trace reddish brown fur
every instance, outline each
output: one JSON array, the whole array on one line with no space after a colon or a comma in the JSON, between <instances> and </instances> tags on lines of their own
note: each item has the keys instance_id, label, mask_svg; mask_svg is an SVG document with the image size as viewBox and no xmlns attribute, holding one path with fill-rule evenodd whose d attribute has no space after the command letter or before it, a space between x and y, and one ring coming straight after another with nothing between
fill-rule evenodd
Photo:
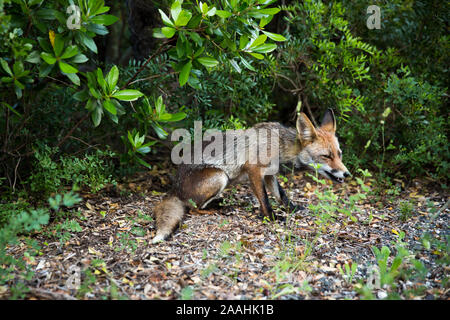
<instances>
[{"instance_id":1,"label":"reddish brown fur","mask_svg":"<svg viewBox=\"0 0 450 320\"><path fill-rule=\"evenodd\" d=\"M266 187L275 197L281 203L291 209L296 209L296 206L292 204L279 184L275 175L266 175L267 169L265 165L258 164L250 165L247 161L246 165L227 167L180 164L175 181L174 189L169 197L154 208L157 226L157 233L153 241L154 243L162 240L167 237L181 220L186 206L192 207L203 208L213 199L219 195L230 182L240 182L242 178L248 177L251 188L259 202L264 216L272 218L272 210L268 200ZM293 162L297 165L324 164L321 174L340 182L349 174L342 161L338 143L335 135L336 125L333 112L329 110L325 115L320 127L316 129L304 113L299 114L297 121L297 130L285 127L278 123L262 123L255 125L254 129L279 130L279 148L280 163ZM279 154L268 153L273 157Z\"/></svg>"}]
</instances>

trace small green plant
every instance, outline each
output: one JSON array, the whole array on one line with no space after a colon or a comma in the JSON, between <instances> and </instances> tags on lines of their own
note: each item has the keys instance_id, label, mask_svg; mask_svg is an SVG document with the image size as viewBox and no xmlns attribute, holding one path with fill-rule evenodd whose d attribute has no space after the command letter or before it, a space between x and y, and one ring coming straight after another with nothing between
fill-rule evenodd
<instances>
[{"instance_id":1,"label":"small green plant","mask_svg":"<svg viewBox=\"0 0 450 320\"><path fill-rule=\"evenodd\" d=\"M401 201L400 201L398 206L399 210L399 219L404 222L406 221L412 216L414 208L414 204L411 201L403 200Z\"/></svg>"},{"instance_id":2,"label":"small green plant","mask_svg":"<svg viewBox=\"0 0 450 320\"><path fill-rule=\"evenodd\" d=\"M358 267L357 263L351 262L350 265L347 261L344 265L344 271L340 265L338 265L338 269L341 274L344 278L347 283L350 284L352 283L353 279Z\"/></svg>"},{"instance_id":3,"label":"small green plant","mask_svg":"<svg viewBox=\"0 0 450 320\"><path fill-rule=\"evenodd\" d=\"M36 240L25 238L24 241L26 249L22 257L18 258L11 255L6 250L7 246L20 244L19 234L27 236L34 232L40 231L42 227L48 224L50 216L49 208L37 208L37 209L23 210L11 216L7 222L0 228L0 264L2 267L0 270L0 285L9 284L11 289L11 299L23 298L25 294L28 290L25 281L31 280L34 273L28 262L34 262L34 256L39 253L40 247ZM62 206L70 207L82 200L76 194L70 192L62 196L58 195L48 200L49 204L55 211L59 211Z\"/></svg>"},{"instance_id":4,"label":"small green plant","mask_svg":"<svg viewBox=\"0 0 450 320\"><path fill-rule=\"evenodd\" d=\"M180 299L183 300L192 300L194 296L194 290L192 286L187 286L182 289L180 293Z\"/></svg>"},{"instance_id":5,"label":"small green plant","mask_svg":"<svg viewBox=\"0 0 450 320\"><path fill-rule=\"evenodd\" d=\"M324 191L320 190L319 186L327 186L325 179L319 179L319 175L318 171L321 165L320 164L312 165L315 171L315 175L307 174L310 177L317 183L317 187L314 192L314 193L319 201L316 205L312 204L309 205L309 209L315 214L317 218L315 222L320 228L319 230L323 232L330 223L335 221L338 212L343 214L348 217L349 220L353 222L358 222L353 212L361 212L357 204L366 199L366 195L370 189L365 183L365 179L372 176L368 170L357 169L362 175L362 179L356 176L356 180L362 192L358 192L347 197L338 197L330 187L326 187Z\"/></svg>"},{"instance_id":6,"label":"small green plant","mask_svg":"<svg viewBox=\"0 0 450 320\"><path fill-rule=\"evenodd\" d=\"M381 289L387 290L387 299L400 299L402 294L407 296L411 293L409 291L401 292L401 286L398 285L398 280L403 279L404 281L410 279L423 279L427 273L427 269L422 262L414 258L414 254L406 248L406 245L403 241L405 234L402 230L398 235L397 240L392 244L395 248L396 254L391 256L392 251L388 246L384 246L380 249L376 247L372 247L377 263L375 266L369 267L371 274L366 284L359 283L356 287L357 291L366 299L374 299L373 291ZM419 284L413 291L422 290L423 286Z\"/></svg>"},{"instance_id":7,"label":"small green plant","mask_svg":"<svg viewBox=\"0 0 450 320\"><path fill-rule=\"evenodd\" d=\"M135 252L138 246L138 244L136 240L131 238L130 234L126 232L122 232L116 234L120 244L121 245L113 250L118 251L122 251L124 250L128 252Z\"/></svg>"}]
</instances>

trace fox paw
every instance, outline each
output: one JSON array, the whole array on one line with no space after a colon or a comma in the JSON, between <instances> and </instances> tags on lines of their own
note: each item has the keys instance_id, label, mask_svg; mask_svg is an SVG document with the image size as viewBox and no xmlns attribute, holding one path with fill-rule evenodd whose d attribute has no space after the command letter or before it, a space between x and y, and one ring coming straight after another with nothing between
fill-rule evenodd
<instances>
[{"instance_id":1,"label":"fox paw","mask_svg":"<svg viewBox=\"0 0 450 320\"><path fill-rule=\"evenodd\" d=\"M157 234L152 240L152 244L156 244L164 241L167 236L166 236L162 234Z\"/></svg>"},{"instance_id":2,"label":"fox paw","mask_svg":"<svg viewBox=\"0 0 450 320\"><path fill-rule=\"evenodd\" d=\"M301 205L297 204L290 203L288 206L289 213L293 213L305 210L305 207Z\"/></svg>"}]
</instances>

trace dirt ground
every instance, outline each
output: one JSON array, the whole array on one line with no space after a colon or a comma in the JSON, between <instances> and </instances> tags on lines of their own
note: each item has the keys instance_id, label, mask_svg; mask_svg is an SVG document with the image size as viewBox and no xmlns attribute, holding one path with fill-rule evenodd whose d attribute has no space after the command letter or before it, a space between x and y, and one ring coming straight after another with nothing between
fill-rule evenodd
<instances>
[{"instance_id":1,"label":"dirt ground","mask_svg":"<svg viewBox=\"0 0 450 320\"><path fill-rule=\"evenodd\" d=\"M62 237L55 226L62 221L52 221L44 231L34 235L41 247L39 254L29 261L35 274L27 283L31 289L25 298L30 299L292 299L359 299L367 297L368 286L373 298L395 297L405 299L449 299L448 280L449 275L448 256L448 208L443 208L449 195L435 190L423 181L398 182L393 195L368 192L366 198L355 206L360 210L353 212L355 222L339 211L324 222L307 206L321 203L314 192L318 187L322 192L329 186L319 186L303 173L286 174L286 180L281 183L291 199L307 209L286 215L284 208L272 203L277 212L286 216L286 222L263 222L259 217L259 204L247 186L239 185L226 189L222 198L215 201L202 214L188 213L180 226L167 241L154 245L150 244L156 230L151 210L164 196L170 185L169 170L155 169L151 172L137 175L128 181L105 189L97 194L81 193L83 200L67 219L76 221L81 228ZM392 265L396 252L395 246L402 231L406 234L402 241L411 254L408 258L420 261L426 268L421 278L405 257L392 284L377 287L372 273L377 262L373 248L390 247L388 266ZM346 198L361 191L357 183L353 180L344 184L330 186L337 197ZM8 250L15 255L22 255L27 246L23 243ZM368 180L365 184L374 191L374 181ZM2 290L3 299L9 295L8 290ZM352 265L356 265L353 276L349 275Z\"/></svg>"}]
</instances>

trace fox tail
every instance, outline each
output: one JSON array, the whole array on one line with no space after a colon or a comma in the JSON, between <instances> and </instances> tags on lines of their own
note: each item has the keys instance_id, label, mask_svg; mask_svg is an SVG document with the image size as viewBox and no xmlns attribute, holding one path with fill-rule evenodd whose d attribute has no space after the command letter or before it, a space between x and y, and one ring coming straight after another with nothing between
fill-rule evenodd
<instances>
[{"instance_id":1,"label":"fox tail","mask_svg":"<svg viewBox=\"0 0 450 320\"><path fill-rule=\"evenodd\" d=\"M170 196L165 199L154 208L154 214L156 221L157 231L155 236L152 241L153 244L163 241L167 238L179 223L182 219L185 211L186 206L182 200L176 196Z\"/></svg>"}]
</instances>

